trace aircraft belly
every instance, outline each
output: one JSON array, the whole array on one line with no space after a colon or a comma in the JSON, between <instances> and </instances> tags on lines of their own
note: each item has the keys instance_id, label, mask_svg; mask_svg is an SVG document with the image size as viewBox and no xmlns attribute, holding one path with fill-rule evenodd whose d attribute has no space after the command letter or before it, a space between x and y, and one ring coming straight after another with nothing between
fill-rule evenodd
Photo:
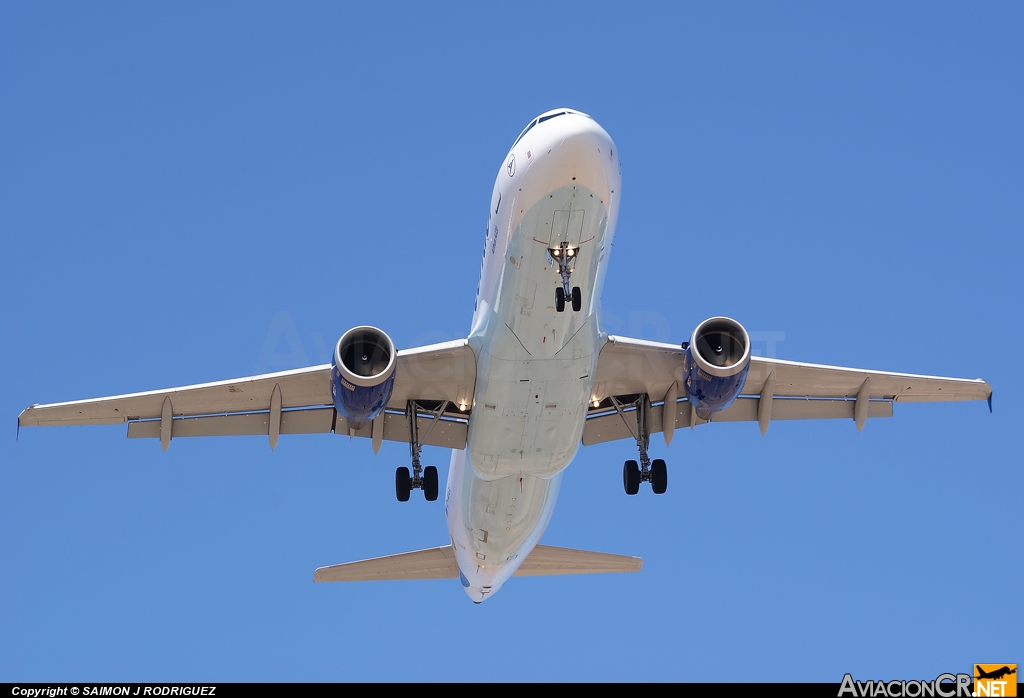
<instances>
[{"instance_id":1,"label":"aircraft belly","mask_svg":"<svg viewBox=\"0 0 1024 698\"><path fill-rule=\"evenodd\" d=\"M584 186L570 184L543 194L535 204L522 212L510 235L493 305L494 310L530 355L535 358L553 357L559 354L595 311L606 247L610 239L609 212L600 195ZM582 302L580 311L571 311L571 300L564 312L556 312L555 291L562 283L557 264L548 250L563 242L572 245L574 258L569 288L579 287Z\"/></svg>"},{"instance_id":2,"label":"aircraft belly","mask_svg":"<svg viewBox=\"0 0 1024 698\"><path fill-rule=\"evenodd\" d=\"M468 448L471 464L481 477L492 479L523 475L537 477L548 477L563 469L572 459L580 443L592 381L592 356L574 360L533 360L511 361L485 356L484 360L489 370L482 381L478 378L477 399L470 427Z\"/></svg>"},{"instance_id":3,"label":"aircraft belly","mask_svg":"<svg viewBox=\"0 0 1024 698\"><path fill-rule=\"evenodd\" d=\"M596 305L591 302L599 290L604 245L610 231L607 209L600 196L583 186L567 185L543 194L521 217L511 236L493 300L482 315L470 338L479 359L473 414L468 433L468 456L473 468L482 478L497 479L513 476L549 477L568 465L579 446L593 384L594 370L600 341ZM563 283L548 247L564 239L576 246L577 256L570 279L573 287L579 286L583 301L581 310L557 312L554 303L555 288Z\"/></svg>"}]
</instances>

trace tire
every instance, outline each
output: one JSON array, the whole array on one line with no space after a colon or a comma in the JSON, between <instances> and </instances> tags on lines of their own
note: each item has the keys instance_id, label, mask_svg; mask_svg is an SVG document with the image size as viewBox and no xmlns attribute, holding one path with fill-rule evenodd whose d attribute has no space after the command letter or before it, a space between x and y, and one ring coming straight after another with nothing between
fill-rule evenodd
<instances>
[{"instance_id":1,"label":"tire","mask_svg":"<svg viewBox=\"0 0 1024 698\"><path fill-rule=\"evenodd\" d=\"M571 297L572 308L574 312L579 312L582 307L581 293L579 287L573 287Z\"/></svg>"},{"instance_id":2,"label":"tire","mask_svg":"<svg viewBox=\"0 0 1024 698\"><path fill-rule=\"evenodd\" d=\"M635 495L639 492L641 474L637 461L630 460L625 462L623 470L623 476L624 488L627 495Z\"/></svg>"},{"instance_id":3,"label":"tire","mask_svg":"<svg viewBox=\"0 0 1024 698\"><path fill-rule=\"evenodd\" d=\"M655 459L652 463L651 467L652 483L652 489L655 494L663 494L667 491L668 478L667 469L665 461L661 459Z\"/></svg>"},{"instance_id":4,"label":"tire","mask_svg":"<svg viewBox=\"0 0 1024 698\"><path fill-rule=\"evenodd\" d=\"M436 466L425 466L423 474L423 489L426 501L436 501L438 497L438 472Z\"/></svg>"},{"instance_id":5,"label":"tire","mask_svg":"<svg viewBox=\"0 0 1024 698\"><path fill-rule=\"evenodd\" d=\"M556 287L555 298L555 304L556 312L560 313L564 311L565 307L565 299L566 301L564 290L562 287Z\"/></svg>"},{"instance_id":6,"label":"tire","mask_svg":"<svg viewBox=\"0 0 1024 698\"><path fill-rule=\"evenodd\" d=\"M408 467L401 467L396 470L396 494L398 501L405 502L410 499L411 485L411 476Z\"/></svg>"}]
</instances>

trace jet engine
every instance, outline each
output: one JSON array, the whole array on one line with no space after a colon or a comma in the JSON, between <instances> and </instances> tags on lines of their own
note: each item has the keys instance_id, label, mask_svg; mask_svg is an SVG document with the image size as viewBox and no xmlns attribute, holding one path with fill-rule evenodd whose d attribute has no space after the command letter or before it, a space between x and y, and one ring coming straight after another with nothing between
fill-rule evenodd
<instances>
[{"instance_id":1,"label":"jet engine","mask_svg":"<svg viewBox=\"0 0 1024 698\"><path fill-rule=\"evenodd\" d=\"M350 329L342 335L337 344L332 358L331 385L333 402L337 412L347 420L350 427L358 429L374 419L383 411L392 394L396 363L396 350L390 337L380 329L368 326L361 326Z\"/></svg>"},{"instance_id":2,"label":"jet engine","mask_svg":"<svg viewBox=\"0 0 1024 698\"><path fill-rule=\"evenodd\" d=\"M750 364L750 341L748 333L738 322L726 317L714 317L701 322L694 331L686 351L685 382L689 399L699 418L707 420L714 413L726 409L740 393Z\"/></svg>"}]
</instances>

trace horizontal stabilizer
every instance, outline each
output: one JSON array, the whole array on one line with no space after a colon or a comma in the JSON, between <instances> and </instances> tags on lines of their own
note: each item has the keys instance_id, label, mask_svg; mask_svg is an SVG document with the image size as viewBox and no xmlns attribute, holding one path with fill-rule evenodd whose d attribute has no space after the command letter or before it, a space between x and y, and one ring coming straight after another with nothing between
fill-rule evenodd
<instances>
[{"instance_id":1,"label":"horizontal stabilizer","mask_svg":"<svg viewBox=\"0 0 1024 698\"><path fill-rule=\"evenodd\" d=\"M556 547L537 545L513 576L532 576L632 572L640 572L643 564L642 558L636 557Z\"/></svg>"},{"instance_id":2,"label":"horizontal stabilizer","mask_svg":"<svg viewBox=\"0 0 1024 698\"><path fill-rule=\"evenodd\" d=\"M458 578L459 572L452 545L439 547L334 565L316 569L314 577L314 582L359 581L433 579Z\"/></svg>"},{"instance_id":3,"label":"horizontal stabilizer","mask_svg":"<svg viewBox=\"0 0 1024 698\"><path fill-rule=\"evenodd\" d=\"M314 576L314 582L438 579L457 578L459 573L453 547L448 545L439 547L329 566L317 569ZM631 572L640 572L643 563L642 558L539 545L532 551L513 576L531 576Z\"/></svg>"}]
</instances>

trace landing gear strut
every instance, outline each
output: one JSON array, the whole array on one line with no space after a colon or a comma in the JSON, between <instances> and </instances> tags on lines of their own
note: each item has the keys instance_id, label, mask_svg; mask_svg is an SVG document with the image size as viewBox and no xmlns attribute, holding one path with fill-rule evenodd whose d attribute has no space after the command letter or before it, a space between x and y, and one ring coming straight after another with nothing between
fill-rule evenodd
<instances>
[{"instance_id":1,"label":"landing gear strut","mask_svg":"<svg viewBox=\"0 0 1024 698\"><path fill-rule=\"evenodd\" d=\"M574 312L579 312L582 307L582 301L580 287L570 287L570 279L574 266L577 252L576 248L570 246L568 242L561 242L558 246L548 249L549 256L557 266L563 284L556 288L555 301L556 312L564 312L565 304L568 299Z\"/></svg>"},{"instance_id":2,"label":"landing gear strut","mask_svg":"<svg viewBox=\"0 0 1024 698\"><path fill-rule=\"evenodd\" d=\"M396 496L399 501L404 502L410 500L411 489L423 489L425 500L434 502L438 496L438 474L435 466L422 467L420 461L421 446L418 433L417 408L415 401L407 401L406 414L409 427L412 474L408 467L399 467L396 472ZM431 430L446 407L448 402L444 402L434 415L435 421L431 426Z\"/></svg>"},{"instance_id":3,"label":"landing gear strut","mask_svg":"<svg viewBox=\"0 0 1024 698\"><path fill-rule=\"evenodd\" d=\"M629 460L624 463L623 478L624 488L627 495L634 495L638 493L641 482L651 482L653 493L660 494L666 493L668 476L666 462L661 459L650 460L648 453L650 434L650 416L651 404L648 396L644 394L634 402L624 404L614 397L610 398L620 417L624 421L636 440L639 453L640 462ZM636 422L636 429L634 430L622 408L635 406Z\"/></svg>"}]
</instances>

